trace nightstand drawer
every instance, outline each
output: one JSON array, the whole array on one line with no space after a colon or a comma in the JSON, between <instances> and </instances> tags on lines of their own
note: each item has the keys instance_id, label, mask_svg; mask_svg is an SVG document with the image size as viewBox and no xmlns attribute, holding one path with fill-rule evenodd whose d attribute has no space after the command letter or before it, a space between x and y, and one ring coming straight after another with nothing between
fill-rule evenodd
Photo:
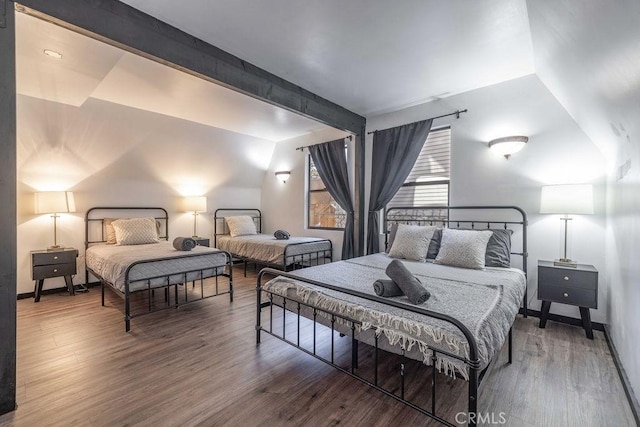
<instances>
[{"instance_id":1,"label":"nightstand drawer","mask_svg":"<svg viewBox=\"0 0 640 427\"><path fill-rule=\"evenodd\" d=\"M32 254L34 267L39 266L57 264L71 263L75 263L75 259L77 255L77 251L73 250L67 250L63 251L39 252Z\"/></svg>"},{"instance_id":2,"label":"nightstand drawer","mask_svg":"<svg viewBox=\"0 0 640 427\"><path fill-rule=\"evenodd\" d=\"M76 273L76 265L75 260L73 262L69 263L35 266L33 268L33 280L40 280L53 277L75 275Z\"/></svg>"},{"instance_id":3,"label":"nightstand drawer","mask_svg":"<svg viewBox=\"0 0 640 427\"><path fill-rule=\"evenodd\" d=\"M210 246L210 239L206 238L202 238L198 239L194 239L199 246Z\"/></svg>"},{"instance_id":4,"label":"nightstand drawer","mask_svg":"<svg viewBox=\"0 0 640 427\"><path fill-rule=\"evenodd\" d=\"M538 272L539 275L538 280L541 285L552 287L566 287L581 288L589 290L597 290L598 273L596 272L573 270L562 268L555 268L539 267Z\"/></svg>"},{"instance_id":5,"label":"nightstand drawer","mask_svg":"<svg viewBox=\"0 0 640 427\"><path fill-rule=\"evenodd\" d=\"M546 282L544 285L540 284L538 292L538 298L542 300L567 304L582 307L597 308L597 297L595 289L591 290L582 288L566 286L567 285L552 285Z\"/></svg>"}]
</instances>

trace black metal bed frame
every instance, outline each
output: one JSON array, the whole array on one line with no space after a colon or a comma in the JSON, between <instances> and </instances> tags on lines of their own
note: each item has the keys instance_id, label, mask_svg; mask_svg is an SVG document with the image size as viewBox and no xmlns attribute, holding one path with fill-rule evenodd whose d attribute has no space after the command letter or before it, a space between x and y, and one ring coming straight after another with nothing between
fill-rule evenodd
<instances>
[{"instance_id":1,"label":"black metal bed frame","mask_svg":"<svg viewBox=\"0 0 640 427\"><path fill-rule=\"evenodd\" d=\"M283 260L282 264L276 264L242 256L237 254L232 253L233 257L242 261L244 265L244 275L246 278L247 266L248 263L274 268L284 271L289 271L289 265L293 269L298 269L310 264L315 260L316 264L320 264L322 258L322 264L326 263L327 258L329 263L333 261L333 249L331 240L327 239L323 239L312 242L301 242L288 244L284 249ZM214 215L214 246L217 247L217 237L223 235L227 235L228 232L225 220L225 216L219 216L218 212L250 213L251 218L257 223L257 229L258 233L262 233L262 215L260 209L247 208L220 208L215 210ZM287 254L293 247L306 244L323 242L325 241L329 243L329 248L322 250L315 250L292 255ZM219 234L218 225L219 220L222 222L222 232Z\"/></svg>"},{"instance_id":2,"label":"black metal bed frame","mask_svg":"<svg viewBox=\"0 0 640 427\"><path fill-rule=\"evenodd\" d=\"M177 255L171 258L158 258L136 261L129 265L125 272L124 292L120 290L113 284L85 265L86 283L90 272L101 282L101 305L105 306L105 285L111 287L117 295L124 299L124 309L125 331L129 332L131 328L131 319L147 314L170 308L176 308L185 304L229 293L230 302L233 302L232 256L227 252L218 250L197 254L189 254ZM137 266L174 259L198 257L209 257L217 253L224 254L226 260L224 264L192 270L175 271L169 274L147 277L134 280L137 282L146 281L146 288L133 291L129 288L131 270ZM159 239L168 240L168 213L164 208L156 207L92 207L85 213L85 251L93 244L106 243L104 220L110 217L103 215L96 217L92 217L93 213L100 211L105 212L161 212L161 216L153 216L156 221L164 222L164 232ZM147 311L140 313L132 313L130 297L134 294L147 291ZM200 298L189 300L187 286L184 286L184 302L179 302L178 286L185 285L190 280L195 288L195 281L200 283ZM212 270L215 277L215 294L204 296L204 280L213 276L205 275L206 270ZM164 290L165 300L165 306L155 309L152 304L153 292L158 289ZM101 234L100 240L90 240L90 223L100 222ZM229 283L229 291L219 292L218 276L228 277ZM165 277L167 283L151 285L151 281ZM172 283L171 277L175 277L183 275L183 280L178 283ZM174 301L171 301L170 287L174 287ZM218 273L219 269L223 269L223 273ZM198 274L194 281L193 274Z\"/></svg>"},{"instance_id":3,"label":"black metal bed frame","mask_svg":"<svg viewBox=\"0 0 640 427\"><path fill-rule=\"evenodd\" d=\"M477 423L479 389L491 363L482 370L475 338L468 328L458 320L450 316L392 300L308 279L302 279L292 274L267 268L260 271L257 281L256 326L256 344L260 345L262 332L281 340L353 377L390 397L447 426L456 426L436 414L436 361L439 354L462 361L467 366L469 382L468 391L468 416L468 425L475 427ZM413 403L405 398L405 349L400 348L400 394L382 386L378 379L378 336L374 334L374 377L373 382L358 373L358 341L356 337L356 329L361 323L343 315L300 302L290 298L264 290L262 285L265 275L286 277L330 290L336 291L423 315L446 322L456 327L465 337L469 345L469 354L466 358L429 345L427 347L431 352L431 365L425 368L431 370L431 407L427 409ZM526 277L527 261L527 239L526 235L527 221L526 213L520 208L515 206L462 206L458 207L440 206L431 208L401 207L385 210L384 220L385 240L386 246L389 221L416 224L442 224L446 226L456 224L456 228L468 224L473 228L478 224L486 224L488 230L493 225L500 224L506 229L510 225L518 225L522 227L522 251L510 253L522 257L522 265ZM351 365L349 370L334 362L334 333L336 329L336 321L347 325L351 340ZM450 214L451 210L490 210L518 212L522 218L517 221L505 220L495 221L463 219L452 219ZM313 345L311 351L300 344L300 323L301 311L312 313L311 318L313 325ZM317 352L316 333L317 323L331 328L331 341L330 360L322 356ZM287 310L296 318L296 338L294 342L286 336ZM274 307L280 307L282 315L281 334L274 330ZM512 363L512 327L508 333L508 362ZM262 310L269 306L269 327L262 326ZM527 294L525 290L523 316L527 316ZM263 302L263 294L267 295L268 301ZM418 211L429 212L429 215L419 214ZM318 319L319 314L327 320Z\"/></svg>"}]
</instances>

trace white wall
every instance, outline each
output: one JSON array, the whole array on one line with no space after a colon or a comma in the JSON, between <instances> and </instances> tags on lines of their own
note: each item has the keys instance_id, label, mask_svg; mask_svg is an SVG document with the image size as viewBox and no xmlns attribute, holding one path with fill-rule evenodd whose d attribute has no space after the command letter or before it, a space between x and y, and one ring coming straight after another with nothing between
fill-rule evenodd
<instances>
[{"instance_id":1,"label":"white wall","mask_svg":"<svg viewBox=\"0 0 640 427\"><path fill-rule=\"evenodd\" d=\"M640 101L640 3L636 0L617 0L613 2L600 2L536 0L527 2L537 71L540 78L586 133L602 151L607 161L607 204L605 280L609 283L608 296L608 322L613 340L636 397L640 390L640 364L638 360L640 349L640 265L638 258L640 247Z\"/></svg>"},{"instance_id":2,"label":"white wall","mask_svg":"<svg viewBox=\"0 0 640 427\"><path fill-rule=\"evenodd\" d=\"M271 142L183 120L92 99L87 100L80 108L18 95L18 241L17 252L18 294L34 291L31 279L29 251L49 247L53 242L52 220L49 215L34 215L33 192L49 190L70 190L74 192L77 209L76 213L62 215L59 220L58 243L80 249L78 272L73 283L84 283L84 213L92 206L159 206L168 209L170 220L170 238L192 235L193 215L180 210L182 197L186 195L207 195L209 214L199 215L198 235L212 238L212 213L216 208L229 206L258 207L261 202L261 187L275 144ZM61 277L45 280L45 289L64 286Z\"/></svg>"},{"instance_id":3,"label":"white wall","mask_svg":"<svg viewBox=\"0 0 640 427\"><path fill-rule=\"evenodd\" d=\"M450 124L452 129L451 205L518 205L526 211L529 219L528 249L529 253L528 284L530 308L539 309L540 303L537 299L537 261L557 258L561 255L562 231L559 216L538 214L541 185L560 183L593 183L595 187L595 215L576 217L570 225L570 257L582 263L592 264L601 271L605 271L605 161L598 150L536 76L531 75L517 79L388 114L367 119L367 130L382 129L416 121L465 108L469 110L458 119L451 117L434 122L434 126ZM487 141L507 135L526 135L530 138L527 147L507 160L488 150ZM599 322L606 320L608 278L603 274L600 279L599 308L591 312L593 320ZM551 312L579 318L579 311L575 307L553 304ZM366 181L369 186L370 178L372 135L367 138L367 158Z\"/></svg>"},{"instance_id":4,"label":"white wall","mask_svg":"<svg viewBox=\"0 0 640 427\"><path fill-rule=\"evenodd\" d=\"M324 131L315 132L308 135L279 142L276 145L272 159L262 184L262 193L261 208L263 216L263 233L272 233L278 229L285 229L293 235L300 235L326 238L331 240L333 245L333 260L339 260L341 256L343 237L343 231L311 229L307 228L305 216L306 192L307 151L302 152L295 149L298 147L312 145L345 137L347 133L334 129L328 129ZM283 183L275 177L275 171L288 170L292 172L287 182Z\"/></svg>"}]
</instances>

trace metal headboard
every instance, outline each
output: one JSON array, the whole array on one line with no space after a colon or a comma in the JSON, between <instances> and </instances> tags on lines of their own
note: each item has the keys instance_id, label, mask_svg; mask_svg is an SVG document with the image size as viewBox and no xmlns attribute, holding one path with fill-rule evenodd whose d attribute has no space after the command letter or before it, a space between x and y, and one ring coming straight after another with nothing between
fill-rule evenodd
<instances>
[{"instance_id":1,"label":"metal headboard","mask_svg":"<svg viewBox=\"0 0 640 427\"><path fill-rule=\"evenodd\" d=\"M215 210L214 215L214 247L217 247L217 237L221 235L227 235L229 232L225 219L226 216L245 215L250 216L256 224L258 233L262 233L262 215L260 209L246 208L220 208ZM220 214L221 212L225 212L232 215ZM221 223L221 227L219 227L219 222Z\"/></svg>"},{"instance_id":2,"label":"metal headboard","mask_svg":"<svg viewBox=\"0 0 640 427\"><path fill-rule=\"evenodd\" d=\"M420 225L440 225L449 228L494 229L498 228L511 229L515 227L521 227L521 238L522 242L521 251L512 251L511 255L521 256L522 262L522 269L527 275L527 229L528 223L527 216L524 210L516 206L426 206L424 207L394 207L385 209L383 224L385 236L385 248L388 246L389 223L398 223ZM527 316L528 294L525 289L524 304L524 315ZM488 212L488 216L483 216L479 212Z\"/></svg>"},{"instance_id":3,"label":"metal headboard","mask_svg":"<svg viewBox=\"0 0 640 427\"><path fill-rule=\"evenodd\" d=\"M164 228L164 233L160 233L160 239L168 240L168 213L164 208L158 207L93 207L88 210L85 215L85 250L92 244L106 243L104 220L108 218L153 217L155 220L160 222L161 230ZM92 238L99 234L99 239ZM99 231L96 230L97 226L99 223Z\"/></svg>"}]
</instances>

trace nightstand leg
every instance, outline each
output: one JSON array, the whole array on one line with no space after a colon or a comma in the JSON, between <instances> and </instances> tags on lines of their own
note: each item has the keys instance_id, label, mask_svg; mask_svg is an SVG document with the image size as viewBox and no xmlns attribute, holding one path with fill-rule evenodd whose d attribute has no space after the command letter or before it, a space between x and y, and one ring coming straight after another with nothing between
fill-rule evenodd
<instances>
[{"instance_id":1,"label":"nightstand leg","mask_svg":"<svg viewBox=\"0 0 640 427\"><path fill-rule=\"evenodd\" d=\"M71 276L64 276L65 282L68 289L68 291L71 296L75 296L75 292L74 287Z\"/></svg>"},{"instance_id":2,"label":"nightstand leg","mask_svg":"<svg viewBox=\"0 0 640 427\"><path fill-rule=\"evenodd\" d=\"M539 326L539 328L545 328L551 304L551 302L549 301L543 301L542 304L541 316Z\"/></svg>"},{"instance_id":3,"label":"nightstand leg","mask_svg":"<svg viewBox=\"0 0 640 427\"><path fill-rule=\"evenodd\" d=\"M34 295L34 302L39 302L42 291L44 280L38 280L35 282Z\"/></svg>"},{"instance_id":4,"label":"nightstand leg","mask_svg":"<svg viewBox=\"0 0 640 427\"><path fill-rule=\"evenodd\" d=\"M582 320L584 329L585 329L586 334L587 338L591 339L595 338L593 336L592 326L590 316L590 312L589 308L585 307L579 307Z\"/></svg>"}]
</instances>

